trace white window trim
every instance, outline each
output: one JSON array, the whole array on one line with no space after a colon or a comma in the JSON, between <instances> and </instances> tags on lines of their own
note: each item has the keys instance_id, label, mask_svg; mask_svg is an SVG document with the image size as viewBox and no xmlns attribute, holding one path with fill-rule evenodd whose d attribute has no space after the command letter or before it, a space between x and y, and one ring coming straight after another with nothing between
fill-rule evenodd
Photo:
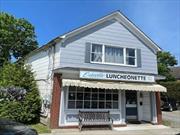
<instances>
[{"instance_id":1,"label":"white window trim","mask_svg":"<svg viewBox=\"0 0 180 135\"><path fill-rule=\"evenodd\" d=\"M119 102L121 100L121 96L119 94L119 90L117 94L118 94L118 101L117 100L118 104L118 108L108 108L110 109L106 108L68 108L68 104L69 98L68 99L69 92L69 88L68 86L66 94L66 98L67 102L65 104L65 111L71 111L75 112L79 110L83 110L87 111L91 110L92 111L105 111L109 110L113 111L111 110L116 111L122 110L120 109L121 105L119 104L122 102ZM113 102L113 100L110 101ZM75 105L76 107L76 102ZM77 87L76 88L77 90Z\"/></svg>"},{"instance_id":2,"label":"white window trim","mask_svg":"<svg viewBox=\"0 0 180 135\"><path fill-rule=\"evenodd\" d=\"M120 66L137 67L137 48L118 47L116 46L110 45L99 43L91 43L90 52L90 63L97 64L113 65ZM117 48L122 48L123 49L124 57L123 55L124 61L124 63L123 64L117 63L115 63L105 62L105 46L107 46ZM92 61L91 57L92 55L92 44L98 44L102 46L102 62L98 62ZM126 56L127 58L126 53L126 49L130 48L128 49L134 49L135 51L135 65L128 65L126 62Z\"/></svg>"}]
</instances>

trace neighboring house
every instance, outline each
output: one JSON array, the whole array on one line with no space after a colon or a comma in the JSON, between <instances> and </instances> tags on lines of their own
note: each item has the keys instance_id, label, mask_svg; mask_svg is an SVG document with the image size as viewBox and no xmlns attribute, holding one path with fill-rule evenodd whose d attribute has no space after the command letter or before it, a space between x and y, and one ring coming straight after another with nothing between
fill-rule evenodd
<instances>
[{"instance_id":1,"label":"neighboring house","mask_svg":"<svg viewBox=\"0 0 180 135\"><path fill-rule=\"evenodd\" d=\"M180 80L180 66L176 66L178 67L172 67L171 70L171 74L178 80Z\"/></svg>"},{"instance_id":2,"label":"neighboring house","mask_svg":"<svg viewBox=\"0 0 180 135\"><path fill-rule=\"evenodd\" d=\"M41 96L44 102L44 116L50 119L50 124L51 128L66 127L78 127L78 114L79 110L90 111L102 111L109 110L112 118L114 119L113 126L125 126L129 120L145 121L155 124L161 124L162 120L160 106L160 92L166 92L166 88L160 85L156 84L156 77L158 76L156 52L161 50L160 48L121 13L117 11L102 18L63 35L52 40L52 41L29 54L26 58L26 63L32 66ZM46 110L49 102L51 104L50 111Z\"/></svg>"}]
</instances>

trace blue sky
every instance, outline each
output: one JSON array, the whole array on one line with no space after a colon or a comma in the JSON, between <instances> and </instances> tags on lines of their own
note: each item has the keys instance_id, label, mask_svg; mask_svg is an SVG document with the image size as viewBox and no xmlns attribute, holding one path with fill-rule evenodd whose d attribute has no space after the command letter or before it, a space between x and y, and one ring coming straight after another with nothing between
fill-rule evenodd
<instances>
[{"instance_id":1,"label":"blue sky","mask_svg":"<svg viewBox=\"0 0 180 135\"><path fill-rule=\"evenodd\" d=\"M11 14L19 18L24 18L31 22L35 26L37 38L40 46L45 44L49 41L58 36L73 29L88 23L108 14L114 11L119 10L124 14L145 33L156 43L165 51L170 51L179 61L180 66L180 0L135 0L97 0L58 0L28 0L0 0L0 10Z\"/></svg>"}]
</instances>

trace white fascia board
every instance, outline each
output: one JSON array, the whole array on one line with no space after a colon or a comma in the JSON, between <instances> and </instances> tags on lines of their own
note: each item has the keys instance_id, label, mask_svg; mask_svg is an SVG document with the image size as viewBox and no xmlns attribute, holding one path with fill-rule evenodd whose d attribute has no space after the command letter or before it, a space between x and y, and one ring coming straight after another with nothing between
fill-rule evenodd
<instances>
[{"instance_id":1,"label":"white fascia board","mask_svg":"<svg viewBox=\"0 0 180 135\"><path fill-rule=\"evenodd\" d=\"M117 12L117 14L116 18L118 18L118 21L128 28L133 34L134 34L147 45L151 48L154 48L156 52L159 51L163 50L156 44L146 35L144 35L146 34L142 32L136 25L132 23L129 19L119 12Z\"/></svg>"},{"instance_id":2,"label":"white fascia board","mask_svg":"<svg viewBox=\"0 0 180 135\"><path fill-rule=\"evenodd\" d=\"M157 44L156 44L146 35L126 17L118 11L115 12L102 18L88 24L74 30L70 32L63 35L61 36L65 36L64 40L65 40L82 32L93 27L95 27L95 26L108 20L115 19L120 23L122 24L136 36L146 45L154 50L154 54L155 53L162 50Z\"/></svg>"}]
</instances>

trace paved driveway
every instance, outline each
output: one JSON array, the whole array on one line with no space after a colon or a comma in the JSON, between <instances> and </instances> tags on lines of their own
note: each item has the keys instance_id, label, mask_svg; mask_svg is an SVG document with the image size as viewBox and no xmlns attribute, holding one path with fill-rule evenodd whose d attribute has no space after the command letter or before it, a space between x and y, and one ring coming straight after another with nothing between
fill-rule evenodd
<instances>
[{"instance_id":1,"label":"paved driveway","mask_svg":"<svg viewBox=\"0 0 180 135\"><path fill-rule=\"evenodd\" d=\"M171 121L173 127L179 127L180 129L180 110L175 111L171 112L166 111L162 111L162 116L163 120L166 120Z\"/></svg>"}]
</instances>

